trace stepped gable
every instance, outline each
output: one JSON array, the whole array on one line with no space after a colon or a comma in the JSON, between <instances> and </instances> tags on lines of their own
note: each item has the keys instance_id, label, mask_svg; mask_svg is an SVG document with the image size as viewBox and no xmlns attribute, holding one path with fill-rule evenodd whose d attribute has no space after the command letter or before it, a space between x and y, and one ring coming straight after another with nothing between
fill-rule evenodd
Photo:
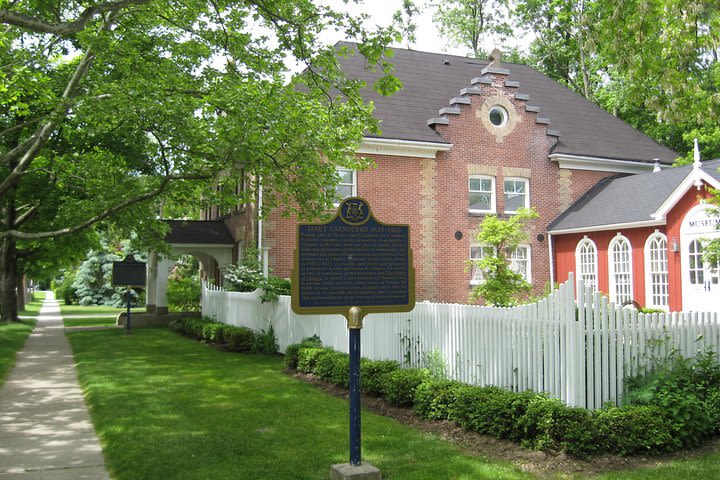
<instances>
[{"instance_id":1,"label":"stepped gable","mask_svg":"<svg viewBox=\"0 0 720 480\"><path fill-rule=\"evenodd\" d=\"M369 86L361 91L364 99L375 103L375 114L381 123L382 135L367 135L378 138L446 144L449 143L428 124L428 119L445 118L453 115L452 110L447 110L438 116L437 111L448 105L448 99L466 98L487 85L490 61L443 54L429 53L393 47L393 55L387 59L394 67L394 73L403 84L402 90L393 95L385 97L374 92L371 87L380 74L366 70L365 58L358 54L345 56L340 61L342 68L350 77L365 80ZM551 153L589 157L651 162L655 157L668 166L677 157L676 153L652 140L644 134L543 74L528 66L503 62L500 68L507 72L505 87L517 90L515 98L526 102L525 109L538 114L536 121L547 126L547 134L560 137ZM356 47L354 43L342 42L336 46L352 52ZM449 108L459 108L465 100L449 104Z\"/></svg>"},{"instance_id":2,"label":"stepped gable","mask_svg":"<svg viewBox=\"0 0 720 480\"><path fill-rule=\"evenodd\" d=\"M495 49L490 58L490 63L481 70L481 75L470 80L471 86L460 89L460 96L454 97L449 101L449 107L442 108L438 111L439 117L435 117L428 120L427 124L432 127L435 125L449 125L451 115L461 115L460 105L471 105L470 95L476 95L491 94L482 88L492 86L491 74L498 75L509 76L511 71L504 67L502 63L502 53ZM547 125L546 132L547 136L560 137L560 132L550 127L550 119L540 116L540 107L528 103L530 99L530 95L522 93L516 92L513 97L517 100L525 103L525 111L535 113L535 120L537 124ZM519 89L521 83L507 78L501 83L508 88Z\"/></svg>"}]
</instances>

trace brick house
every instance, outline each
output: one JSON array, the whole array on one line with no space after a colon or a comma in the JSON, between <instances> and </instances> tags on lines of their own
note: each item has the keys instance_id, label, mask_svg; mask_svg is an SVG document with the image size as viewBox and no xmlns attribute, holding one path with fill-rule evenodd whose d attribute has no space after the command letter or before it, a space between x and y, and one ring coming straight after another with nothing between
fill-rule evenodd
<instances>
[{"instance_id":1,"label":"brick house","mask_svg":"<svg viewBox=\"0 0 720 480\"><path fill-rule=\"evenodd\" d=\"M538 293L555 277L547 226L602 179L615 175L651 172L654 166L668 167L678 155L551 79L528 66L504 63L496 50L488 61L397 48L391 61L404 89L391 97L381 97L368 89L363 96L375 103L375 114L381 123L382 136L367 135L358 154L372 158L377 167L362 171L339 171L341 180L338 193L366 198L377 218L386 223L410 224L415 269L417 300L466 303L473 284L479 280L474 271L467 271L467 260L483 255L481 246L474 244L478 226L487 213L507 217L520 207L533 205L541 216L531 224L530 242L512 253L512 266L525 274ZM257 205L247 205L225 216L214 209L202 213L201 220L216 229L223 224L232 239L233 261L245 245L258 245L268 251L269 266L276 275L290 277L296 233L296 221L273 211L265 221L257 220ZM372 83L374 74L366 70L361 56L351 56L340 61L348 75ZM182 224L175 223L171 235L177 245L185 243ZM192 238L193 245L202 245L202 239ZM218 266L204 265L211 271Z\"/></svg>"}]
</instances>

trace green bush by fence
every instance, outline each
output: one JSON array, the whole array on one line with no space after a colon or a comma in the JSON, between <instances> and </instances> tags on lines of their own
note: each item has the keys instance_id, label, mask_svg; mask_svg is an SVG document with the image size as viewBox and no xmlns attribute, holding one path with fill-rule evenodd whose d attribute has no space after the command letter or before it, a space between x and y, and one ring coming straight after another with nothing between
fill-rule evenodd
<instances>
[{"instance_id":1,"label":"green bush by fence","mask_svg":"<svg viewBox=\"0 0 720 480\"><path fill-rule=\"evenodd\" d=\"M608 406L596 411L566 405L561 401L533 391L513 392L492 386L475 386L433 377L427 369L400 369L398 362L361 359L361 386L364 393L383 397L392 405L410 407L421 417L436 420L451 420L463 428L483 434L519 442L527 448L561 450L578 457L607 453L625 455L667 452L694 445L711 435L720 432L720 364L708 354L693 362L674 365L671 373L657 373L639 394L645 403L620 406ZM347 388L348 381L349 355L322 346L316 337L288 347L290 359L286 358L286 365L306 373L312 373L327 382ZM696 384L693 388L678 380L678 373ZM693 395L680 402L680 392Z\"/></svg>"},{"instance_id":2,"label":"green bush by fence","mask_svg":"<svg viewBox=\"0 0 720 480\"><path fill-rule=\"evenodd\" d=\"M277 352L276 343L262 341L262 336L268 332L257 332L245 327L238 327L221 323L215 322L207 318L181 318L174 320L170 323L170 328L185 336L209 343L216 344L229 351L262 353L273 354ZM269 345L276 347L268 352Z\"/></svg>"}]
</instances>

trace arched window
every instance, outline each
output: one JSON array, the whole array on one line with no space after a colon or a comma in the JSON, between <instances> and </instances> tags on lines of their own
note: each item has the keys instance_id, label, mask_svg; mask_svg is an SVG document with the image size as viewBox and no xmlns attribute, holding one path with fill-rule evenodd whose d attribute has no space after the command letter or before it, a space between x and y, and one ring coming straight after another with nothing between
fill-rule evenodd
<instances>
[{"instance_id":1,"label":"arched window","mask_svg":"<svg viewBox=\"0 0 720 480\"><path fill-rule=\"evenodd\" d=\"M632 252L630 243L628 239L619 234L610 242L608 254L609 266L609 272L610 300L618 305L632 300Z\"/></svg>"},{"instance_id":2,"label":"arched window","mask_svg":"<svg viewBox=\"0 0 720 480\"><path fill-rule=\"evenodd\" d=\"M668 270L667 239L665 235L657 231L647 238L645 246L645 267L646 307L668 308Z\"/></svg>"},{"instance_id":3,"label":"arched window","mask_svg":"<svg viewBox=\"0 0 720 480\"><path fill-rule=\"evenodd\" d=\"M576 270L577 278L583 280L586 285L592 285L593 291L597 291L597 249L595 243L586 236L578 244L576 248Z\"/></svg>"}]
</instances>

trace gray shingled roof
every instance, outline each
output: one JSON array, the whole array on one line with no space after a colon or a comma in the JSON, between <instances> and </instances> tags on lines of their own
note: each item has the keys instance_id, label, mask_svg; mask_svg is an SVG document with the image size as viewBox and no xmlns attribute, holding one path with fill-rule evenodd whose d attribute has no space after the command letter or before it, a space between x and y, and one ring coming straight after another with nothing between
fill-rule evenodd
<instances>
[{"instance_id":1,"label":"gray shingled roof","mask_svg":"<svg viewBox=\"0 0 720 480\"><path fill-rule=\"evenodd\" d=\"M677 154L553 80L528 66L504 63L502 67L510 71L509 80L518 82L517 93L530 96L527 105L540 107L538 117L549 119L548 129L560 131L559 141L552 153L649 162L658 157L665 164L671 164ZM375 115L381 122L382 138L448 143L428 125L427 121L438 116L438 110L448 106L451 99L460 96L460 90L471 86L471 79L481 76L482 69L488 65L489 61L395 48L394 55L389 60L394 66L396 76L403 82L403 89L394 95L385 98L368 88L363 91L363 98L375 102ZM350 77L364 79L370 85L379 75L365 70L364 58L358 54L340 60L344 70ZM340 43L345 46L354 47L352 43Z\"/></svg>"},{"instance_id":2,"label":"gray shingled roof","mask_svg":"<svg viewBox=\"0 0 720 480\"><path fill-rule=\"evenodd\" d=\"M224 222L220 221L173 220L163 220L171 227L165 238L165 241L172 244L209 244L230 245L234 244L233 239Z\"/></svg>"},{"instance_id":3,"label":"gray shingled roof","mask_svg":"<svg viewBox=\"0 0 720 480\"><path fill-rule=\"evenodd\" d=\"M650 221L654 220L651 216L673 192L687 176L693 166L684 166L657 172L607 178L599 182L548 226L548 231L556 231ZM720 159L702 163L702 169L720 182Z\"/></svg>"}]
</instances>

